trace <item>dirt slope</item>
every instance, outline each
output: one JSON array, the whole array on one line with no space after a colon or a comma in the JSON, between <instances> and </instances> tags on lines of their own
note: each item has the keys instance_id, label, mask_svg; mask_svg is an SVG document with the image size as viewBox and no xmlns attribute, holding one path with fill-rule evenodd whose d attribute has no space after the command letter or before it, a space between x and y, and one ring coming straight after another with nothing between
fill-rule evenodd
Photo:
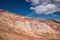
<instances>
[{"instance_id":1,"label":"dirt slope","mask_svg":"<svg viewBox=\"0 0 60 40\"><path fill-rule=\"evenodd\" d=\"M60 24L51 20L44 20L40 19L32 18L27 17L15 14L11 12L9 12L5 10L0 9L0 40L60 40Z\"/></svg>"}]
</instances>

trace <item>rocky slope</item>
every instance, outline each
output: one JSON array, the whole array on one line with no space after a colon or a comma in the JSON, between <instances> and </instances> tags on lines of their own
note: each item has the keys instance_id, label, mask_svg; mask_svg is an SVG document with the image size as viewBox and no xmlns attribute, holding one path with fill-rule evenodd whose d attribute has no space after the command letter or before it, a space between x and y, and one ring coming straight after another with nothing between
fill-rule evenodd
<instances>
[{"instance_id":1,"label":"rocky slope","mask_svg":"<svg viewBox=\"0 0 60 40\"><path fill-rule=\"evenodd\" d=\"M40 19L32 18L27 17L15 14L11 12L10 12L0 9L0 40L60 40L60 24L51 20L44 20Z\"/></svg>"}]
</instances>

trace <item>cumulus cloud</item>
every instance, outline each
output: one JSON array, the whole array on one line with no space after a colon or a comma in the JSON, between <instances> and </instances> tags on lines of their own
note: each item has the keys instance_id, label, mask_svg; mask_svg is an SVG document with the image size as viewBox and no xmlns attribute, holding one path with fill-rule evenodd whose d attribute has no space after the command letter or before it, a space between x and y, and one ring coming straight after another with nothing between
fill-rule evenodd
<instances>
[{"instance_id":1,"label":"cumulus cloud","mask_svg":"<svg viewBox=\"0 0 60 40\"><path fill-rule=\"evenodd\" d=\"M32 6L29 8L34 11L38 14L51 14L57 11L60 11L60 0L26 0L26 1L31 3Z\"/></svg>"}]
</instances>

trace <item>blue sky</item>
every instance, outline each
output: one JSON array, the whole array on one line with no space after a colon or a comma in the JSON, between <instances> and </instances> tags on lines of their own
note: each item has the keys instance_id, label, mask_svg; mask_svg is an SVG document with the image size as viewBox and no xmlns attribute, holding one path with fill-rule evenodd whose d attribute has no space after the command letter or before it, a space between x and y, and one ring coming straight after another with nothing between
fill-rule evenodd
<instances>
[{"instance_id":1,"label":"blue sky","mask_svg":"<svg viewBox=\"0 0 60 40\"><path fill-rule=\"evenodd\" d=\"M54 12L56 13L45 15L47 14L37 14L35 11L31 10L30 11L31 3L26 2L26 0L0 0L0 9L4 9L15 13L20 15L27 16L35 18L39 18L48 19L52 19L60 21L60 11L58 12Z\"/></svg>"}]
</instances>

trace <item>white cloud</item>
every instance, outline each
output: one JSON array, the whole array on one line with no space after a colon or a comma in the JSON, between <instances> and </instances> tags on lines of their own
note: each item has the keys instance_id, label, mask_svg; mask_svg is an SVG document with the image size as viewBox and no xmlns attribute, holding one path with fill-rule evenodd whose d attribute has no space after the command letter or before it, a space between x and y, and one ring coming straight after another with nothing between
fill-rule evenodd
<instances>
[{"instance_id":1,"label":"white cloud","mask_svg":"<svg viewBox=\"0 0 60 40\"><path fill-rule=\"evenodd\" d=\"M26 0L27 2L31 2L32 5L36 5L40 3L39 1L41 0L36 0L38 1L34 0Z\"/></svg>"},{"instance_id":2,"label":"white cloud","mask_svg":"<svg viewBox=\"0 0 60 40\"><path fill-rule=\"evenodd\" d=\"M60 2L60 0L56 0L54 1Z\"/></svg>"},{"instance_id":3,"label":"white cloud","mask_svg":"<svg viewBox=\"0 0 60 40\"><path fill-rule=\"evenodd\" d=\"M51 14L57 11L60 11L60 7L59 9L60 3L59 4L60 0L51 0L53 1L49 0L26 0L27 2L31 2L32 6L29 8L34 11L38 14Z\"/></svg>"}]
</instances>

